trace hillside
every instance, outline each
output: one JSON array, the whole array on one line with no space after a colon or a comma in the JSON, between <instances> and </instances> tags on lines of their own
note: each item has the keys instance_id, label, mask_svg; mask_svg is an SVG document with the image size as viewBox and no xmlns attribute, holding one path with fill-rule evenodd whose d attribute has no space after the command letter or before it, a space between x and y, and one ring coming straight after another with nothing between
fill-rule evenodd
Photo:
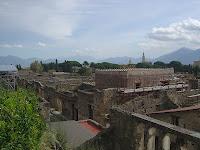
<instances>
[{"instance_id":1,"label":"hillside","mask_svg":"<svg viewBox=\"0 0 200 150\"><path fill-rule=\"evenodd\" d=\"M15 65L19 64L23 66L24 67L26 67L30 65L30 63L34 61L35 60L39 60L41 59L33 58L25 59L15 56L9 55L7 56L0 56L0 65L8 65L12 64Z\"/></svg>"},{"instance_id":2,"label":"hillside","mask_svg":"<svg viewBox=\"0 0 200 150\"><path fill-rule=\"evenodd\" d=\"M194 50L187 48L181 48L177 50L165 55L159 57L154 60L157 61L162 61L166 63L170 63L169 62L174 60L179 61L184 64L191 64L194 62L192 61L199 60L200 58L200 49Z\"/></svg>"}]
</instances>

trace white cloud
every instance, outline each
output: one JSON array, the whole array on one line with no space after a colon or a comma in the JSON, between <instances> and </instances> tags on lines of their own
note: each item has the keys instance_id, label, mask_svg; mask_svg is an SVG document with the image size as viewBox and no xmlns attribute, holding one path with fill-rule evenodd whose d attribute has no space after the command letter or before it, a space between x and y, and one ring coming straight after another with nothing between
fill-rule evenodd
<instances>
[{"instance_id":1,"label":"white cloud","mask_svg":"<svg viewBox=\"0 0 200 150\"><path fill-rule=\"evenodd\" d=\"M0 47L3 48L23 48L23 45L19 44L0 44Z\"/></svg>"},{"instance_id":2,"label":"white cloud","mask_svg":"<svg viewBox=\"0 0 200 150\"><path fill-rule=\"evenodd\" d=\"M14 24L16 28L21 29L32 32L51 39L64 39L67 37L72 36L73 33L79 21L81 11L76 8L78 8L81 1L82 0L61 0L57 1L53 0L29 1L23 0L9 0L5 1L3 0L0 4L0 18L6 25L6 21L11 27L13 23ZM77 9L80 13L76 14Z\"/></svg>"},{"instance_id":3,"label":"white cloud","mask_svg":"<svg viewBox=\"0 0 200 150\"><path fill-rule=\"evenodd\" d=\"M23 48L23 45L19 44L13 45L17 48Z\"/></svg>"},{"instance_id":4,"label":"white cloud","mask_svg":"<svg viewBox=\"0 0 200 150\"><path fill-rule=\"evenodd\" d=\"M152 55L152 54L156 56L162 55L173 51L182 47L186 47L194 49L198 49L200 46L200 20L190 18L185 20L178 22L173 23L166 27L154 27L152 30L145 39L138 43L138 47L143 50L150 55Z\"/></svg>"},{"instance_id":5,"label":"white cloud","mask_svg":"<svg viewBox=\"0 0 200 150\"><path fill-rule=\"evenodd\" d=\"M38 42L37 45L41 47L46 47L46 43L40 42Z\"/></svg>"},{"instance_id":6,"label":"white cloud","mask_svg":"<svg viewBox=\"0 0 200 150\"><path fill-rule=\"evenodd\" d=\"M189 42L200 43L200 20L196 20L196 19L189 18L189 19L184 20L180 22L170 24L168 27L158 27L153 28L151 33L149 34L149 38L152 39L160 41L175 41L173 42L182 41Z\"/></svg>"}]
</instances>

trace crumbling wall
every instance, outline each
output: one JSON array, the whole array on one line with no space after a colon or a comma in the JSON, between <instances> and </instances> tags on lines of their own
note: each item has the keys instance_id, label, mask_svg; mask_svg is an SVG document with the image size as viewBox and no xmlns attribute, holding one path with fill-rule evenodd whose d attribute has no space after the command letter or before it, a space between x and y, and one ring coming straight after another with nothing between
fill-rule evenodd
<instances>
[{"instance_id":1,"label":"crumbling wall","mask_svg":"<svg viewBox=\"0 0 200 150\"><path fill-rule=\"evenodd\" d=\"M120 96L117 89L113 88L98 90L91 88L83 90L79 90L75 92L60 92L56 91L56 89L42 85L39 81L29 81L21 79L18 83L26 87L30 87L34 89L40 96L49 102L51 108L55 108L55 109L63 114L66 118L71 119L76 119L76 113L78 113L78 120L85 119L89 119L89 106L91 107L93 115L92 119L104 125L108 124L109 115L109 109L114 105L119 105L124 104L122 106L124 110L128 110L132 112L135 112L143 114L165 109L176 108L176 105L183 106L184 102L188 100L187 95L197 94L200 90L186 91L182 92L178 92L174 90L160 91L155 91L148 93L140 94L144 96L137 95L127 96Z\"/></svg>"},{"instance_id":2,"label":"crumbling wall","mask_svg":"<svg viewBox=\"0 0 200 150\"><path fill-rule=\"evenodd\" d=\"M195 94L200 94L200 90L198 89L194 90L194 89L192 90L178 91L170 90L172 91L167 91L167 96L168 94L169 99L179 106L182 107L190 106L195 104L199 102L200 102L199 99L199 97L193 97L189 98L188 96L197 95Z\"/></svg>"},{"instance_id":3,"label":"crumbling wall","mask_svg":"<svg viewBox=\"0 0 200 150\"><path fill-rule=\"evenodd\" d=\"M168 109L177 108L176 104L173 103L169 98L166 92L167 91L153 91L148 94L141 96L136 97L119 106L123 109L132 112L141 113L139 114L144 114L157 111L160 110Z\"/></svg>"},{"instance_id":4,"label":"crumbling wall","mask_svg":"<svg viewBox=\"0 0 200 150\"><path fill-rule=\"evenodd\" d=\"M164 110L177 108L178 107L182 107L191 106L199 103L200 101L200 96L188 98L192 95L200 94L200 92L197 88L197 90L193 90L177 91L174 89L170 90L156 91L149 92L148 94L142 96L138 96L131 99L127 100L127 102L119 106L125 110L131 111L132 112L136 112L142 114L150 113L152 112Z\"/></svg>"},{"instance_id":5,"label":"crumbling wall","mask_svg":"<svg viewBox=\"0 0 200 150\"><path fill-rule=\"evenodd\" d=\"M94 98L94 120L95 120L100 123L104 125L106 125L108 121L108 118L107 117L109 113L112 106L117 104L118 100L118 98L117 89L103 89L105 90L98 91L95 93Z\"/></svg>"},{"instance_id":6,"label":"crumbling wall","mask_svg":"<svg viewBox=\"0 0 200 150\"><path fill-rule=\"evenodd\" d=\"M96 93L92 92L88 92L83 90L79 90L77 93L78 102L77 100L79 115L79 120L88 119L89 117L89 104L90 106L93 111L94 109L94 94ZM93 119L93 115L92 118L90 119Z\"/></svg>"}]
</instances>

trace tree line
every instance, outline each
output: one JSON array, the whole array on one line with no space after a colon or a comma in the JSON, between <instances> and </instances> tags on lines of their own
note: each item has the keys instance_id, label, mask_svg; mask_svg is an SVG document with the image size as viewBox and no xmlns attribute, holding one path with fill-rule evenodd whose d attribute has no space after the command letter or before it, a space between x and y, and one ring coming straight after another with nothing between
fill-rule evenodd
<instances>
[{"instance_id":1,"label":"tree line","mask_svg":"<svg viewBox=\"0 0 200 150\"><path fill-rule=\"evenodd\" d=\"M200 67L198 66L192 66L191 64L185 65L178 61L171 61L170 63L166 63L159 61L152 63L139 63L134 66L137 68L174 68L175 73L181 72L179 73L185 73L194 74L194 76L198 76L200 72Z\"/></svg>"},{"instance_id":2,"label":"tree line","mask_svg":"<svg viewBox=\"0 0 200 150\"><path fill-rule=\"evenodd\" d=\"M90 75L94 69L109 69L120 68L121 66L117 64L107 63L109 62L96 63L92 62L90 63L86 61L85 60L82 64L77 61L65 61L61 63L58 63L57 59L55 62L45 63L44 63L41 61L33 61L35 62L31 63L30 68L32 71L37 72L39 73L44 71L45 72L49 72L47 71L53 70L57 72L65 72L74 73L72 72L79 73L81 75Z\"/></svg>"},{"instance_id":3,"label":"tree line","mask_svg":"<svg viewBox=\"0 0 200 150\"><path fill-rule=\"evenodd\" d=\"M172 61L169 63L165 63L161 61L157 61L153 63L148 62L144 63L131 64L123 65L105 62L97 63L92 62L90 63L86 61L85 60L82 64L77 61L65 61L61 63L58 63L57 59L55 62L45 63L35 61L30 65L30 69L34 71L35 72L43 72L41 71L47 72L51 70L54 70L58 72L67 72L71 73L75 72L80 74L81 75L90 75L94 69L110 69L129 68L174 68L175 73L180 72L186 73L193 74L196 76L200 73L200 68L197 66L195 66L195 67L189 64L190 65L185 65L178 61Z\"/></svg>"}]
</instances>

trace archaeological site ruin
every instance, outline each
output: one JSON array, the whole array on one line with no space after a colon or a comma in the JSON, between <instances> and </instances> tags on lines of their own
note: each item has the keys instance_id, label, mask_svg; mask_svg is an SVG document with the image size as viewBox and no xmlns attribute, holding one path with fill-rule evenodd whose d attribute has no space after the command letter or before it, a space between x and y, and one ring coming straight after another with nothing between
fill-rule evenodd
<instances>
[{"instance_id":1,"label":"archaeological site ruin","mask_svg":"<svg viewBox=\"0 0 200 150\"><path fill-rule=\"evenodd\" d=\"M71 138L78 138L79 142L72 142L73 147L78 150L96 149L111 150L172 150L196 150L200 149L200 108L199 104L200 100L200 92L197 85L199 80L192 80L185 77L180 78L179 75L175 74L173 68L159 69L147 69L133 68L131 69L116 69L96 70L95 74L88 77L74 75L76 74L52 73L44 73L40 74L26 71L19 72L18 85L23 87L30 88L37 92L41 99L41 113L46 121L49 122L52 128L68 128L65 132L77 132L75 135L69 134ZM79 131L84 133L85 136L81 137Z\"/></svg>"}]
</instances>

